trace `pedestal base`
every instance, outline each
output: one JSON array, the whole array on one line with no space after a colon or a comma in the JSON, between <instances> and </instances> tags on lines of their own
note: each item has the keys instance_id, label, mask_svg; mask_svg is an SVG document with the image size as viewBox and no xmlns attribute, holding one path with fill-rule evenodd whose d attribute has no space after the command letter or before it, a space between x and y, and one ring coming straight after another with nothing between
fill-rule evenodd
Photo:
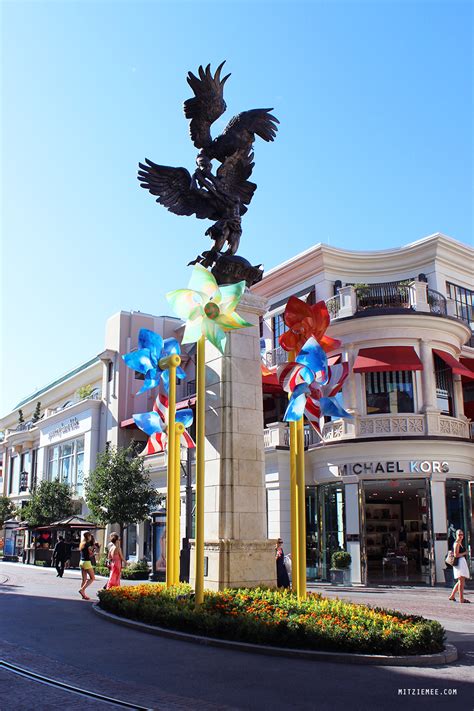
<instances>
[{"instance_id":1,"label":"pedestal base","mask_svg":"<svg viewBox=\"0 0 474 711\"><path fill-rule=\"evenodd\" d=\"M230 587L256 587L261 585L272 587L276 587L276 570L274 545L270 540L246 541L232 539L222 540L214 542L205 542L205 566L204 589L219 590ZM194 574L195 566L195 550L193 541L191 553L191 570ZM189 583L194 587L194 580L192 576Z\"/></svg>"}]
</instances>

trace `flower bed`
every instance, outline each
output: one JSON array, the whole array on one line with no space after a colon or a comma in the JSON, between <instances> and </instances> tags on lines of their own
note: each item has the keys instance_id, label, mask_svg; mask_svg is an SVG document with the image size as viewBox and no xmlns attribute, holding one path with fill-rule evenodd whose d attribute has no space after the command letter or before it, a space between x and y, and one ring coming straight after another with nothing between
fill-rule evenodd
<instances>
[{"instance_id":1,"label":"flower bed","mask_svg":"<svg viewBox=\"0 0 474 711\"><path fill-rule=\"evenodd\" d=\"M261 588L251 589L229 589L219 592L206 591L204 601L200 609L195 609L191 588L184 584L167 589L160 583L121 587L98 591L101 608L114 614L154 625L206 636L237 641L313 650L392 655L429 654L443 651L445 632L438 622L389 610L324 598L318 594L310 594L306 601L299 601L293 593Z\"/></svg>"}]
</instances>

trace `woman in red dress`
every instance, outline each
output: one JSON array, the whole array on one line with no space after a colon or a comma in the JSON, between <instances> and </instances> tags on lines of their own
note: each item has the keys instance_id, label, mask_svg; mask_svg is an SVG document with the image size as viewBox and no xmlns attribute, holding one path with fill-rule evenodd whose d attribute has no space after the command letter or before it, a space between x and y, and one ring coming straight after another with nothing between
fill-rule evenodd
<instances>
[{"instance_id":1,"label":"woman in red dress","mask_svg":"<svg viewBox=\"0 0 474 711\"><path fill-rule=\"evenodd\" d=\"M120 544L120 537L115 533L111 535L111 545L109 546L108 559L110 570L110 575L106 587L108 589L116 586L120 586L121 580L121 571L126 562L123 556Z\"/></svg>"}]
</instances>

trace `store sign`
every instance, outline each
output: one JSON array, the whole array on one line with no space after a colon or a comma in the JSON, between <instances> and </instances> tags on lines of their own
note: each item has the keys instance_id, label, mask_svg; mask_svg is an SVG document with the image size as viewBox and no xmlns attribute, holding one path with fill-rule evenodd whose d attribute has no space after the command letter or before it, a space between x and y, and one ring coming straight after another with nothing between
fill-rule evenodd
<instances>
[{"instance_id":1,"label":"store sign","mask_svg":"<svg viewBox=\"0 0 474 711\"><path fill-rule=\"evenodd\" d=\"M43 423L40 426L40 445L41 447L82 434L90 430L92 426L92 418L90 409L51 424Z\"/></svg>"},{"instance_id":2,"label":"store sign","mask_svg":"<svg viewBox=\"0 0 474 711\"><path fill-rule=\"evenodd\" d=\"M60 438L65 435L78 430L80 426L79 421L77 417L71 417L67 421L59 423L52 431L48 433L48 438L50 442L54 439Z\"/></svg>"},{"instance_id":3,"label":"store sign","mask_svg":"<svg viewBox=\"0 0 474 711\"><path fill-rule=\"evenodd\" d=\"M395 461L379 462L360 462L344 465L338 468L340 476L372 474L418 474L449 473L449 465L447 461L433 460L411 460L406 462Z\"/></svg>"}]
</instances>

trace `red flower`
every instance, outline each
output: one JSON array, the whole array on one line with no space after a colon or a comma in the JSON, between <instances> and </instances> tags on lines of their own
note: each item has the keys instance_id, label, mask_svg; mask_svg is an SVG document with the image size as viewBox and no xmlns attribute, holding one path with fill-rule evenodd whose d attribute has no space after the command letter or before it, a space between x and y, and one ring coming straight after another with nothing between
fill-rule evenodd
<instances>
[{"instance_id":1,"label":"red flower","mask_svg":"<svg viewBox=\"0 0 474 711\"><path fill-rule=\"evenodd\" d=\"M326 352L333 350L339 347L341 343L337 340L330 337L325 334L330 322L330 316L328 310L324 301L319 301L314 305L310 305L295 296L291 296L286 306L284 314L284 320L289 329L280 336L279 341L282 348L287 351L294 350L297 354L304 344L310 337L314 337Z\"/></svg>"}]
</instances>

